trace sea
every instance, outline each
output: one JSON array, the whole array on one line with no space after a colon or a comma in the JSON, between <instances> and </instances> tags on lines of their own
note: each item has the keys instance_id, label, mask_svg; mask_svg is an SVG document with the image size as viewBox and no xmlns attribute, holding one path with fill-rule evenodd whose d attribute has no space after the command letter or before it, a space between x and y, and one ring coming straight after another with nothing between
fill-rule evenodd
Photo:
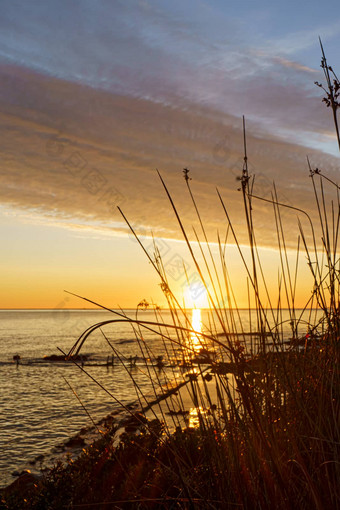
<instances>
[{"instance_id":1,"label":"sea","mask_svg":"<svg viewBox=\"0 0 340 510\"><path fill-rule=\"evenodd\" d=\"M104 417L136 402L138 397L154 392L153 384L150 378L150 366L154 367L160 360L172 358L171 368L163 367L168 378L175 376L180 364L181 350L176 343L160 338L156 327L150 326L139 331L130 321L104 310L0 310L0 376L1 386L0 409L0 487L8 486L23 469L37 469L41 459L54 458L68 439L84 429L91 427ZM46 357L68 353L79 337L91 326L113 319L117 321L105 325L88 336L80 352L83 356L77 363L58 361L52 361ZM212 324L207 312L194 310L188 314L196 331L208 331ZM154 310L126 310L128 318L152 322L156 319ZM246 332L255 327L255 319L248 310L242 310L237 318ZM165 309L160 319L166 323L172 324L171 312ZM288 338L290 329L290 317L286 314L282 327L286 329ZM168 330L166 336L174 336L174 331Z\"/></svg>"}]
</instances>

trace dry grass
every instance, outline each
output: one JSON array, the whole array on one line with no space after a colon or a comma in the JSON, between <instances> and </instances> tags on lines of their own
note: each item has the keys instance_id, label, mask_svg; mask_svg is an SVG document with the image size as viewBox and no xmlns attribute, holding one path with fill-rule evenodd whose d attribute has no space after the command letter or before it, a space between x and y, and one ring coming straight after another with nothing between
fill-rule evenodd
<instances>
[{"instance_id":1,"label":"dry grass","mask_svg":"<svg viewBox=\"0 0 340 510\"><path fill-rule=\"evenodd\" d=\"M251 257L246 260L221 195L217 194L225 214L227 235L224 240L218 239L219 255L214 257L191 186L187 168L184 173L189 199L196 211L201 234L195 240L203 265L198 258L165 182L160 178L193 262L207 293L211 312L203 333L197 333L202 355L197 357L197 348L192 343L193 332L190 317L172 291L156 245L154 257L145 252L158 274L171 314L172 322L166 325L156 308L154 321L145 321L112 311L117 316L110 321L94 325L81 336L68 356L78 354L85 341L94 330L126 320L134 330L141 354L148 359L156 357L144 337L146 331L157 334L163 343L164 366L147 366L146 370L154 389L154 397L144 395L136 383L136 392L142 409L159 409L152 420L145 420L142 415L135 415L119 445L113 448L111 431L79 459L65 468L58 465L23 502L18 493L5 496L4 508L32 508L215 508L325 510L340 508L340 474L339 281L338 243L340 219L339 187L310 166L310 172L322 237L319 241L313 230L309 239L301 227L295 266L290 265L281 213L285 206L278 201L275 188L270 201L275 219L280 261L280 296L278 305L272 306L257 246L253 212L259 198L252 195L252 178L248 175L245 129L244 130L244 164L240 177L243 204ZM249 287L249 302L255 304L251 335L242 325L225 256L227 243L231 239L238 248ZM304 251L314 284L304 310L310 312L307 326L295 304L299 252ZM186 385L197 413L197 428L186 428L179 417L184 410L181 393L169 395L169 386L174 380L177 385ZM287 302L292 341L287 345L287 334L282 325L282 302ZM184 381L176 367L169 368L174 358L178 359L179 348L188 376ZM133 378L128 362L107 339L114 353ZM336 199L330 204L326 204L325 185L333 187ZM300 215L307 214L289 205ZM320 315L312 315L316 308ZM139 426L141 433L134 433Z\"/></svg>"}]
</instances>

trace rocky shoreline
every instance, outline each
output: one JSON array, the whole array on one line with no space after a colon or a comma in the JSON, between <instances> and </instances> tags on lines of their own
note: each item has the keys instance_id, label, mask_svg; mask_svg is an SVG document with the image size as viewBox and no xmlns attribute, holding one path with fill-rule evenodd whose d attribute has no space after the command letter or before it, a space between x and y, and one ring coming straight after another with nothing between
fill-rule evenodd
<instances>
[{"instance_id":1,"label":"rocky shoreline","mask_svg":"<svg viewBox=\"0 0 340 510\"><path fill-rule=\"evenodd\" d=\"M0 488L0 493L8 489L13 486L17 486L19 481L25 479L26 481L33 480L37 481L47 472L52 468L54 464L58 461L66 462L68 458L76 458L88 447L94 442L99 439L101 435L106 433L114 427L116 427L118 432L117 437L124 432L124 424L130 414L137 411L138 407L138 402L134 402L126 406L126 409L116 409L104 417L94 424L83 428L77 433L68 439L53 447L50 452L44 455L40 454L28 461L25 465L14 470L11 475L14 479L12 482Z\"/></svg>"},{"instance_id":2,"label":"rocky shoreline","mask_svg":"<svg viewBox=\"0 0 340 510\"><path fill-rule=\"evenodd\" d=\"M49 454L43 455L38 455L21 468L16 469L11 474L15 480L0 489L0 494L18 490L22 491L37 484L42 477L51 470L58 461L65 463L70 459L76 459L88 448L103 435L114 433L113 447L118 445L122 434L136 431L148 421L156 419L162 421L166 420L169 430L174 431L177 425L188 426L188 416L193 405L192 400L192 395L187 391L187 387L190 382L190 377L186 377L183 381L164 391L156 398L150 399L149 403L142 407L137 400L120 409L116 409L92 425L83 428L77 433L53 448ZM176 398L176 403L168 404L172 397ZM177 399L180 391L180 407Z\"/></svg>"}]
</instances>

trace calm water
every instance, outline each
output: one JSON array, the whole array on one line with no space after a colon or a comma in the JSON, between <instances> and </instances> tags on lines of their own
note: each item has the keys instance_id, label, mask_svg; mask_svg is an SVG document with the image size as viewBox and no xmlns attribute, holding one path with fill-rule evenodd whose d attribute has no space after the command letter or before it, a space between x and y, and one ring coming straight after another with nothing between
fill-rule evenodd
<instances>
[{"instance_id":1,"label":"calm water","mask_svg":"<svg viewBox=\"0 0 340 510\"><path fill-rule=\"evenodd\" d=\"M78 336L89 326L97 322L112 318L112 313L93 311L0 311L0 339L1 344L0 359L1 394L0 474L0 486L13 480L11 474L13 470L29 467L28 462L40 454L44 455L82 428L92 424L90 420L65 380L70 384L79 397L95 421L117 408L118 404L85 374L73 364L41 362L45 355L58 354L57 346L68 352ZM92 353L93 362L102 366L84 366L94 378L100 382L124 404L130 403L136 399L136 394L129 377L123 367L118 364L109 368L105 366L107 355L113 354L102 334L98 332L91 336L84 348L84 353ZM140 354L131 325L117 323L114 328L105 327L105 332L121 353L127 356ZM143 390L150 391L150 384L147 377L135 370L134 376ZM17 367L12 359L17 353L21 356L21 364Z\"/></svg>"},{"instance_id":2,"label":"calm water","mask_svg":"<svg viewBox=\"0 0 340 510\"><path fill-rule=\"evenodd\" d=\"M118 403L72 363L68 364L43 361L44 355L59 354L58 346L67 353L79 335L88 327L97 322L114 318L111 313L103 311L0 311L0 340L1 344L0 359L1 393L0 476L0 487L14 480L11 473L15 470L29 467L29 461L40 455L48 455L56 447L83 428L92 424L88 416L67 383L69 383L95 421L118 408ZM116 362L114 366L106 366L107 356L113 353L101 332L97 331L87 341L82 352L91 354L91 362L85 364L85 369L121 402L125 405L136 400L136 392L129 375L122 365ZM146 374L146 367L132 327L126 323L117 323L104 328L105 334L123 357L138 356L133 375L144 394L150 392L151 388L150 382ZM159 337L151 332L143 332L153 352L143 352L153 360L164 353L164 347ZM245 330L249 330L249 312L243 310L241 319ZM139 318L146 320L154 320L153 311L139 312ZM12 357L19 354L21 358L21 364L17 367ZM164 322L171 322L169 312L163 312ZM202 324L210 324L204 312L202 312ZM130 311L128 316L133 317L135 312ZM196 315L195 329L198 324Z\"/></svg>"}]
</instances>

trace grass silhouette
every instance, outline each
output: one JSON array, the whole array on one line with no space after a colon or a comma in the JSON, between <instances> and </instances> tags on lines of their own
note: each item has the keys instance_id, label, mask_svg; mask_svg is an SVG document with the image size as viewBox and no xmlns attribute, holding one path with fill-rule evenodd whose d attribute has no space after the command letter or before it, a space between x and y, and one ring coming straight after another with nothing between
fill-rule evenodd
<instances>
[{"instance_id":1,"label":"grass silhouette","mask_svg":"<svg viewBox=\"0 0 340 510\"><path fill-rule=\"evenodd\" d=\"M274 186L270 200L253 194L253 176L249 176L245 123L243 119L244 147L244 163L240 173L241 195L250 251L245 255L221 194L216 194L225 215L225 239L218 238L218 257L214 254L192 190L189 169L183 169L189 199L196 211L200 232L195 231L195 244L191 241L172 197L160 173L159 177L201 282L208 296L210 311L202 332L191 326L191 316L173 292L155 241L154 257L147 252L126 217L122 214L158 275L172 318L171 323L165 323L160 310L154 308L154 321L143 321L137 312L134 318L113 310L114 318L94 325L84 332L66 356L76 364L81 348L95 330L100 329L110 348L131 377L142 412L127 411L125 430L118 443L114 441L116 428L112 427L76 460L64 465L59 463L28 491L11 489L3 491L3 508L99 508L193 508L236 509L340 509L340 421L339 334L340 324L339 301L339 256L338 249L340 218L339 186L308 163L321 235L318 240L313 224L306 212L296 207L280 203ZM121 321L131 323L142 357L158 360L145 338L145 331L157 335L162 343L164 355L159 363L147 364L145 370L153 386L153 395L144 395L133 376L128 359L124 358L106 336L103 327ZM279 298L274 304L268 288L256 240L255 207L258 200L269 202L273 210L280 263ZM242 323L226 258L226 248L230 238L237 248L248 285L250 315L248 329ZM289 261L282 211L287 207L297 213L300 233L295 264ZM311 295L302 312L295 305L300 253L305 255L312 277ZM327 62L322 48L322 64L327 83L325 104L331 107L340 149L337 116L339 81ZM196 413L196 427L186 426L183 387L187 390ZM334 191L335 201L327 203L325 186ZM186 371L186 377L172 363L179 358ZM307 215L310 233L304 231L300 217ZM288 337L283 314L287 314L291 333ZM147 410L155 414L151 418L144 417ZM149 303L141 302L141 307L148 307Z\"/></svg>"}]
</instances>

